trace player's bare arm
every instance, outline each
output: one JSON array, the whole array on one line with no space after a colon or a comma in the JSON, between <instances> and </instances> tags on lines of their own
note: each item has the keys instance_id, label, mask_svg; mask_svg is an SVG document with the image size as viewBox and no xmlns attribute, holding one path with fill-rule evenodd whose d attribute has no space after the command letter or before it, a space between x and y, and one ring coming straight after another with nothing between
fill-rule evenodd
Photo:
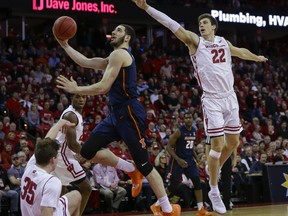
<instances>
[{"instance_id":1,"label":"player's bare arm","mask_svg":"<svg viewBox=\"0 0 288 216\"><path fill-rule=\"evenodd\" d=\"M109 58L109 62L106 69L104 74L100 82L87 86L78 86L75 80L71 77L70 80L65 77L61 75L57 77L56 81L57 83L57 87L66 91L67 92L75 94L88 95L94 95L107 94L110 89L112 85L116 79L119 73L120 69L123 65L125 61L125 55L123 55L123 50L115 50L110 54Z\"/></svg>"},{"instance_id":2,"label":"player's bare arm","mask_svg":"<svg viewBox=\"0 0 288 216\"><path fill-rule=\"evenodd\" d=\"M88 58L73 48L69 45L68 40L61 40L56 37L54 33L54 28L53 30L52 28L53 35L54 34L54 38L57 40L60 45L66 52L72 60L80 66L82 67L95 69L104 70L106 67L108 63L108 59L106 58L94 57L96 58Z\"/></svg>"},{"instance_id":3,"label":"player's bare arm","mask_svg":"<svg viewBox=\"0 0 288 216\"><path fill-rule=\"evenodd\" d=\"M193 55L196 51L197 46L199 42L199 38L198 35L193 32L189 31L185 29L178 23L169 17L165 14L159 11L147 4L146 0L132 0L138 7L144 10L152 17L160 23L172 31L176 37L180 40L189 48L189 53Z\"/></svg>"},{"instance_id":4,"label":"player's bare arm","mask_svg":"<svg viewBox=\"0 0 288 216\"><path fill-rule=\"evenodd\" d=\"M177 129L170 137L168 141L167 147L166 148L168 152L177 162L182 168L184 168L188 166L187 162L178 156L175 152L175 147L177 140L181 137L181 133L179 129Z\"/></svg>"},{"instance_id":5,"label":"player's bare arm","mask_svg":"<svg viewBox=\"0 0 288 216\"><path fill-rule=\"evenodd\" d=\"M70 149L74 152L78 154L80 154L81 147L80 143L77 142L76 134L76 130L75 128L78 124L78 119L75 113L71 112L67 112L69 113L64 114L63 119L65 119L75 124L75 125L76 126L67 128L66 136L67 144L69 148Z\"/></svg>"},{"instance_id":6,"label":"player's bare arm","mask_svg":"<svg viewBox=\"0 0 288 216\"><path fill-rule=\"evenodd\" d=\"M67 128L75 126L75 124L70 122L71 121L68 121L64 119L60 119L48 132L45 137L45 138L56 139L57 134L60 129L62 129L65 133L67 129Z\"/></svg>"},{"instance_id":7,"label":"player's bare arm","mask_svg":"<svg viewBox=\"0 0 288 216\"><path fill-rule=\"evenodd\" d=\"M41 210L41 215L39 216L53 216L54 210L54 208L52 207L43 207L42 205Z\"/></svg>"},{"instance_id":8,"label":"player's bare arm","mask_svg":"<svg viewBox=\"0 0 288 216\"><path fill-rule=\"evenodd\" d=\"M259 62L264 62L268 60L266 57L259 55L259 56L254 54L247 49L245 48L241 48L234 46L228 41L227 41L229 45L232 57L233 56L235 56L245 60L247 60Z\"/></svg>"}]
</instances>

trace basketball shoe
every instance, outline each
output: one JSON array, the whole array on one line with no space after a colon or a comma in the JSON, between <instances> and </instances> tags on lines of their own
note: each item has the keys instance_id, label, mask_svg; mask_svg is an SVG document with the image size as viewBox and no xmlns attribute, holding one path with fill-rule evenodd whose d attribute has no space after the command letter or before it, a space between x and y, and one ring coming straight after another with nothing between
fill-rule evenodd
<instances>
[{"instance_id":1,"label":"basketball shoe","mask_svg":"<svg viewBox=\"0 0 288 216\"><path fill-rule=\"evenodd\" d=\"M224 204L221 198L220 193L212 193L211 190L208 194L209 197L212 203L213 210L220 214L222 214L226 213L226 209Z\"/></svg>"},{"instance_id":2,"label":"basketball shoe","mask_svg":"<svg viewBox=\"0 0 288 216\"><path fill-rule=\"evenodd\" d=\"M204 206L199 210L197 211L196 216L212 216L213 214L211 212L207 211L205 207Z\"/></svg>"},{"instance_id":3,"label":"basketball shoe","mask_svg":"<svg viewBox=\"0 0 288 216\"><path fill-rule=\"evenodd\" d=\"M163 214L161 210L161 207L159 206L157 206L154 204L150 206L150 208L154 216L163 216Z\"/></svg>"},{"instance_id":4,"label":"basketball shoe","mask_svg":"<svg viewBox=\"0 0 288 216\"><path fill-rule=\"evenodd\" d=\"M131 172L127 172L127 175L131 178L132 182L132 197L137 197L141 191L142 187L142 182L143 176L136 167L135 165L135 170Z\"/></svg>"},{"instance_id":5,"label":"basketball shoe","mask_svg":"<svg viewBox=\"0 0 288 216\"><path fill-rule=\"evenodd\" d=\"M171 204L172 208L172 212L166 213L167 212L163 212L163 216L180 216L181 210L181 209L180 205L176 204Z\"/></svg>"}]
</instances>

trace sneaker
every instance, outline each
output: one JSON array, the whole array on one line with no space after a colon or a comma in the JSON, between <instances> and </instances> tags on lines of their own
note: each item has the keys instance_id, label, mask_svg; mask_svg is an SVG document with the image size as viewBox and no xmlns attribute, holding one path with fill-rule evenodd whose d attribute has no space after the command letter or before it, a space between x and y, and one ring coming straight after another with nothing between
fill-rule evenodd
<instances>
[{"instance_id":1,"label":"sneaker","mask_svg":"<svg viewBox=\"0 0 288 216\"><path fill-rule=\"evenodd\" d=\"M181 210L181 208L179 204L171 204L172 208L172 212L169 213L163 212L163 216L180 216Z\"/></svg>"},{"instance_id":2,"label":"sneaker","mask_svg":"<svg viewBox=\"0 0 288 216\"><path fill-rule=\"evenodd\" d=\"M132 197L137 197L141 191L142 187L142 182L143 176L135 166L135 170L132 172L127 172L127 175L131 178L132 182Z\"/></svg>"},{"instance_id":3,"label":"sneaker","mask_svg":"<svg viewBox=\"0 0 288 216\"><path fill-rule=\"evenodd\" d=\"M213 215L212 212L207 211L205 207L204 206L199 210L197 211L196 216L212 216Z\"/></svg>"},{"instance_id":4,"label":"sneaker","mask_svg":"<svg viewBox=\"0 0 288 216\"><path fill-rule=\"evenodd\" d=\"M212 193L211 190L208 194L209 197L212 203L213 210L220 214L224 214L226 213L226 209L224 204L221 198L219 193Z\"/></svg>"},{"instance_id":5,"label":"sneaker","mask_svg":"<svg viewBox=\"0 0 288 216\"><path fill-rule=\"evenodd\" d=\"M154 204L150 206L150 208L154 216L163 216L163 214L161 210L161 207L159 206L157 206Z\"/></svg>"}]
</instances>

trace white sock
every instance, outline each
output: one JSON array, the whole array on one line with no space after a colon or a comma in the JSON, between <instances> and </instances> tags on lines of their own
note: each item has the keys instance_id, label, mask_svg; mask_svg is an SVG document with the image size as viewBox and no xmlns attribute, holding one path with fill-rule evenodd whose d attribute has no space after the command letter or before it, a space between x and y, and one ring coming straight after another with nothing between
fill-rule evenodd
<instances>
[{"instance_id":1,"label":"white sock","mask_svg":"<svg viewBox=\"0 0 288 216\"><path fill-rule=\"evenodd\" d=\"M201 210L203 206L203 202L198 202L200 203L197 203L198 210Z\"/></svg>"},{"instance_id":2,"label":"white sock","mask_svg":"<svg viewBox=\"0 0 288 216\"><path fill-rule=\"evenodd\" d=\"M158 200L153 204L156 206L160 206L159 200Z\"/></svg>"},{"instance_id":3,"label":"white sock","mask_svg":"<svg viewBox=\"0 0 288 216\"><path fill-rule=\"evenodd\" d=\"M135 170L135 166L131 163L124 160L120 158L119 158L118 162L115 168L122 170L126 172L133 172Z\"/></svg>"},{"instance_id":4,"label":"white sock","mask_svg":"<svg viewBox=\"0 0 288 216\"><path fill-rule=\"evenodd\" d=\"M167 195L158 199L160 205L163 212L169 213L172 212L172 207L167 196Z\"/></svg>"},{"instance_id":5,"label":"white sock","mask_svg":"<svg viewBox=\"0 0 288 216\"><path fill-rule=\"evenodd\" d=\"M213 193L220 193L219 190L218 185L215 186L211 185L210 181L209 183L211 190L209 190Z\"/></svg>"}]
</instances>

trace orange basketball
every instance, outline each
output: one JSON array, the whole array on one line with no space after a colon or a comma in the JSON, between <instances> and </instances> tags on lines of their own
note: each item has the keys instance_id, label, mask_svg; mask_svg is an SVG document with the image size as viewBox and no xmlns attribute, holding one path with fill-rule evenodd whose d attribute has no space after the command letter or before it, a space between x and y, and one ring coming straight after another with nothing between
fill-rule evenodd
<instances>
[{"instance_id":1,"label":"orange basketball","mask_svg":"<svg viewBox=\"0 0 288 216\"><path fill-rule=\"evenodd\" d=\"M53 26L54 34L58 39L63 40L73 38L77 31L77 25L74 19L68 16L61 16L55 21Z\"/></svg>"}]
</instances>

